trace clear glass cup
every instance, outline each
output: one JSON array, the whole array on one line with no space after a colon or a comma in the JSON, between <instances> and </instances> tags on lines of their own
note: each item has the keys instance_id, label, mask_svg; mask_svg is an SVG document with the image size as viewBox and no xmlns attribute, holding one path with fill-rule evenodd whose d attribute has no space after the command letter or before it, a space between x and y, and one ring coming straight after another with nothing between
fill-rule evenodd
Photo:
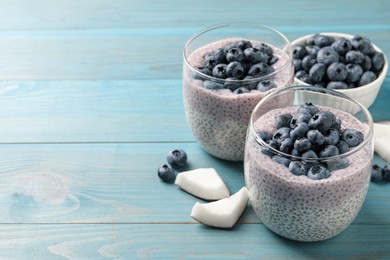
<instances>
[{"instance_id":1,"label":"clear glass cup","mask_svg":"<svg viewBox=\"0 0 390 260\"><path fill-rule=\"evenodd\" d=\"M366 196L370 180L373 155L373 122L370 114L366 108L353 99L339 92L315 87L295 86L282 89L271 94L260 101L252 113L248 129L245 152L244 168L245 182L248 189L250 202L258 218L271 230L283 237L300 241L318 241L328 239L342 232L353 220L361 208ZM364 134L364 139L359 145L340 155L317 159L306 159L281 152L273 148L258 135L259 131L273 132L275 125L275 114L294 113L297 107L308 102L313 103L322 110L330 110L342 120L341 133L345 129L357 129ZM302 162L304 166L324 165L331 170L331 177L319 180L313 180L304 175L297 176L291 173L288 167L272 160L270 156L263 153L264 149L289 160Z\"/></svg>"},{"instance_id":2,"label":"clear glass cup","mask_svg":"<svg viewBox=\"0 0 390 260\"><path fill-rule=\"evenodd\" d=\"M293 81L292 48L286 37L279 32L267 26L247 23L236 23L217 25L206 29L188 40L184 47L183 78L183 95L186 117L193 134L199 143L206 151L215 156L222 159L236 161L242 161L244 157L244 147L247 127L251 113L256 104L265 96L278 88L289 86ZM238 40L249 40L254 44L265 43L273 47L274 55L280 59L273 65L275 70L267 75L251 79L221 79L204 74L197 68L203 66L205 55L210 52L218 49ZM259 82L265 80L272 80L276 83L277 87L264 92L252 89L249 93L235 94L229 89L210 90L204 87L205 81L217 83L223 86L235 86L233 88L245 87L254 88Z\"/></svg>"}]
</instances>

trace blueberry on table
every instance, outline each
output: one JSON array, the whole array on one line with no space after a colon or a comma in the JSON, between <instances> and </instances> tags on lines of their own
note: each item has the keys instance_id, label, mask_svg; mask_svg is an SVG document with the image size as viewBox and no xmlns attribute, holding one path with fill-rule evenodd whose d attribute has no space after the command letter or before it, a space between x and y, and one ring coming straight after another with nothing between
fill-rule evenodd
<instances>
[{"instance_id":1,"label":"blueberry on table","mask_svg":"<svg viewBox=\"0 0 390 260\"><path fill-rule=\"evenodd\" d=\"M176 177L176 174L173 168L167 164L163 164L163 165L159 167L157 171L158 175L158 176L162 181L167 182L172 182L174 181Z\"/></svg>"},{"instance_id":2,"label":"blueberry on table","mask_svg":"<svg viewBox=\"0 0 390 260\"><path fill-rule=\"evenodd\" d=\"M358 80L358 85L361 86L363 86L372 82L376 80L377 78L376 74L374 72L370 71L367 71L363 73L359 81Z\"/></svg>"},{"instance_id":3,"label":"blueberry on table","mask_svg":"<svg viewBox=\"0 0 390 260\"><path fill-rule=\"evenodd\" d=\"M341 135L341 140L346 142L347 143L349 147L355 147L361 143L363 141L364 137L363 133L357 130L353 129L346 129Z\"/></svg>"},{"instance_id":4,"label":"blueberry on table","mask_svg":"<svg viewBox=\"0 0 390 260\"><path fill-rule=\"evenodd\" d=\"M257 85L257 90L262 91L260 92L265 92L269 90L277 87L277 85L274 81L270 80L264 80L260 81Z\"/></svg>"},{"instance_id":5,"label":"blueberry on table","mask_svg":"<svg viewBox=\"0 0 390 260\"><path fill-rule=\"evenodd\" d=\"M371 173L371 181L374 182L378 182L383 180L384 176L384 169L376 164L372 166Z\"/></svg>"},{"instance_id":6,"label":"blueberry on table","mask_svg":"<svg viewBox=\"0 0 390 260\"><path fill-rule=\"evenodd\" d=\"M326 47L324 47L319 50L317 56L317 61L324 64L325 66L329 66L331 64L335 62L339 62L339 55L332 47L328 46Z\"/></svg>"},{"instance_id":7,"label":"blueberry on table","mask_svg":"<svg viewBox=\"0 0 390 260\"><path fill-rule=\"evenodd\" d=\"M331 174L329 170L325 166L321 165L316 165L312 167L311 167L307 173L307 177L308 177L313 180L319 180L329 178Z\"/></svg>"},{"instance_id":8,"label":"blueberry on table","mask_svg":"<svg viewBox=\"0 0 390 260\"><path fill-rule=\"evenodd\" d=\"M170 151L167 156L167 162L173 167L180 167L184 166L187 162L187 155L183 149L177 149Z\"/></svg>"},{"instance_id":9,"label":"blueberry on table","mask_svg":"<svg viewBox=\"0 0 390 260\"><path fill-rule=\"evenodd\" d=\"M383 168L384 172L384 176L383 176L385 180L390 181L390 163L388 162Z\"/></svg>"}]
</instances>

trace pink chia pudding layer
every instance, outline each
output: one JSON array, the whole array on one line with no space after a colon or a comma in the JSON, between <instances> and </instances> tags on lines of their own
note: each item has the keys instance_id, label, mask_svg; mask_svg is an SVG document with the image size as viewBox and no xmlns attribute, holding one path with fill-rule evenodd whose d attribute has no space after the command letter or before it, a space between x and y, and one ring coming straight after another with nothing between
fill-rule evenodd
<instances>
[{"instance_id":1,"label":"pink chia pudding layer","mask_svg":"<svg viewBox=\"0 0 390 260\"><path fill-rule=\"evenodd\" d=\"M259 219L271 230L284 237L301 241L317 241L326 239L337 235L351 223L361 208L366 196L370 179L373 151L371 141L346 157L350 165L346 168L332 171L330 178L319 180L313 180L305 176L297 176L292 174L286 166L275 162L268 156L260 152L260 145L251 134L247 143L245 163L245 180L249 193L250 202ZM298 107L293 107L280 108L269 111L254 122L254 131L275 132L275 116L287 113L295 113ZM359 121L353 116L343 111L332 108L317 106L323 111L331 111L342 120L342 129L355 129L361 131L366 139L369 132L369 127Z\"/></svg>"},{"instance_id":2,"label":"pink chia pudding layer","mask_svg":"<svg viewBox=\"0 0 390 260\"><path fill-rule=\"evenodd\" d=\"M237 161L242 161L244 157L244 150L246 134L251 113L258 102L267 95L277 89L291 85L293 82L293 68L291 60L287 54L281 50L272 46L274 56L278 57L278 61L273 66L276 72L261 78L266 79L271 79L276 83L278 87L264 92L257 90L252 90L248 93L239 94L235 94L229 89L210 90L203 87L203 80L195 79L193 76L195 72L194 68L203 66L205 55L238 40L244 40L241 38L230 38L211 43L193 51L187 58L187 64L184 68L183 75L183 87L184 105L186 112L187 120L192 130L193 134L203 148L211 154L222 159ZM255 41L250 42L255 45L261 42ZM211 80L214 78L205 76L205 79Z\"/></svg>"}]
</instances>

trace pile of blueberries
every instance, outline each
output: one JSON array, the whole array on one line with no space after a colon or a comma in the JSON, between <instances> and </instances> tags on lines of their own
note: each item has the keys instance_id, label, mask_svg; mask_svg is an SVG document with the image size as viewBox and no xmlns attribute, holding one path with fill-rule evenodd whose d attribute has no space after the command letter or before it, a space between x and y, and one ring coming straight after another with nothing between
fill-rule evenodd
<instances>
[{"instance_id":1,"label":"pile of blueberries","mask_svg":"<svg viewBox=\"0 0 390 260\"><path fill-rule=\"evenodd\" d=\"M275 117L275 124L276 130L273 134L263 131L257 132L257 135L267 143L272 148L285 154L293 155L290 159L285 156L278 155L275 151L264 145L261 149L262 153L272 158L272 160L288 167L290 172L295 175L305 175L311 179L316 180L324 179L330 177L331 171L347 167L349 163L347 159L330 160L328 163L317 163L316 159L336 156L345 153L351 148L355 147L363 141L364 137L363 133L354 129L341 129L342 121L331 112L327 111L320 111L317 106L307 102L306 104L299 106L295 114L283 114ZM294 160L294 157L299 157L303 160Z\"/></svg>"},{"instance_id":2,"label":"pile of blueberries","mask_svg":"<svg viewBox=\"0 0 390 260\"><path fill-rule=\"evenodd\" d=\"M370 83L377 79L378 75L384 66L385 59L383 53L376 51L368 38L363 36L357 35L350 40L342 37L336 38L326 35L316 34L306 40L306 45L293 45L293 60L295 75L296 78L311 85L321 86L330 89L345 89L359 87Z\"/></svg>"},{"instance_id":3,"label":"pile of blueberries","mask_svg":"<svg viewBox=\"0 0 390 260\"><path fill-rule=\"evenodd\" d=\"M167 163L164 164L160 166L157 170L158 177L163 181L166 182L171 183L175 181L176 177L176 169L180 168L186 165L187 161L187 156L186 152L182 149L175 149L170 151L167 155L166 160L167 158Z\"/></svg>"},{"instance_id":4,"label":"pile of blueberries","mask_svg":"<svg viewBox=\"0 0 390 260\"><path fill-rule=\"evenodd\" d=\"M268 45L263 43L253 46L251 42L246 40L241 40L229 44L210 53L209 53L204 56L204 66L196 68L198 71L206 75L219 79L223 79L225 81L212 80L208 80L198 74L193 75L195 79L203 80L203 86L208 89L214 90L221 89L228 89L237 94L247 93L254 89L264 92L277 87L276 83L270 79L266 79L259 82L250 79L253 79L265 76L275 71L272 65L278 61L278 57L273 55L273 49ZM249 82L236 82L242 80L249 80Z\"/></svg>"},{"instance_id":5,"label":"pile of blueberries","mask_svg":"<svg viewBox=\"0 0 390 260\"><path fill-rule=\"evenodd\" d=\"M390 162L387 162L385 166L384 167L378 166L380 165L375 164L372 166L371 177L371 181L374 182L386 181L390 181Z\"/></svg>"}]
</instances>

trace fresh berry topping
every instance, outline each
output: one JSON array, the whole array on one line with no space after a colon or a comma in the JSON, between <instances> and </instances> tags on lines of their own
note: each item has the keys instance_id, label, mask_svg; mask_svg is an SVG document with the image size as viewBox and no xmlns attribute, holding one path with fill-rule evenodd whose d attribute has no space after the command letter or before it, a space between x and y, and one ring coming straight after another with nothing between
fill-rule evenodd
<instances>
[{"instance_id":1,"label":"fresh berry topping","mask_svg":"<svg viewBox=\"0 0 390 260\"><path fill-rule=\"evenodd\" d=\"M348 159L335 159L337 160L332 160L328 162L327 161L327 166L330 171L333 171L346 168L349 166L349 163Z\"/></svg>"},{"instance_id":2,"label":"fresh berry topping","mask_svg":"<svg viewBox=\"0 0 390 260\"><path fill-rule=\"evenodd\" d=\"M299 122L294 126L295 127L291 129L290 134L291 138L295 140L295 139L303 137L306 137L307 134L310 129L307 123L303 122Z\"/></svg>"},{"instance_id":3,"label":"fresh berry topping","mask_svg":"<svg viewBox=\"0 0 390 260\"><path fill-rule=\"evenodd\" d=\"M312 167L311 167L308 172L307 175L310 179L315 180L319 180L324 179L330 177L331 173L330 173L329 169L328 169L324 166L320 165L316 165Z\"/></svg>"},{"instance_id":4,"label":"fresh berry topping","mask_svg":"<svg viewBox=\"0 0 390 260\"><path fill-rule=\"evenodd\" d=\"M312 129L317 130L323 133L325 133L330 130L331 127L333 123L333 119L331 115L325 111L321 111L316 114L309 120L308 124L311 130Z\"/></svg>"},{"instance_id":5,"label":"fresh berry topping","mask_svg":"<svg viewBox=\"0 0 390 260\"><path fill-rule=\"evenodd\" d=\"M300 156L304 159L317 159L318 157L318 155L313 150L309 150L305 152Z\"/></svg>"},{"instance_id":6,"label":"fresh berry topping","mask_svg":"<svg viewBox=\"0 0 390 260\"><path fill-rule=\"evenodd\" d=\"M252 48L253 47L250 41L245 40L241 40L237 42L236 45L236 46L242 50L244 50L248 48Z\"/></svg>"},{"instance_id":7,"label":"fresh berry topping","mask_svg":"<svg viewBox=\"0 0 390 260\"><path fill-rule=\"evenodd\" d=\"M336 129L331 128L325 136L324 139L324 145L334 145L338 144L340 137L340 132Z\"/></svg>"},{"instance_id":8,"label":"fresh berry topping","mask_svg":"<svg viewBox=\"0 0 390 260\"><path fill-rule=\"evenodd\" d=\"M290 128L288 127L283 127L278 129L277 129L273 136L273 140L278 142L280 144L284 139L289 138L290 138Z\"/></svg>"},{"instance_id":9,"label":"fresh berry topping","mask_svg":"<svg viewBox=\"0 0 390 260\"><path fill-rule=\"evenodd\" d=\"M363 141L364 137L363 133L357 130L353 129L347 129L342 133L341 138L341 140L345 141L348 145L350 147L355 147L361 143Z\"/></svg>"},{"instance_id":10,"label":"fresh berry topping","mask_svg":"<svg viewBox=\"0 0 390 260\"><path fill-rule=\"evenodd\" d=\"M285 139L281 141L279 149L282 152L288 154L290 154L294 146L294 140L291 138L285 138Z\"/></svg>"},{"instance_id":11,"label":"fresh berry topping","mask_svg":"<svg viewBox=\"0 0 390 260\"><path fill-rule=\"evenodd\" d=\"M276 129L278 129L282 127L289 127L291 119L292 119L292 115L290 114L282 114L280 115L275 117L275 123Z\"/></svg>"},{"instance_id":12,"label":"fresh berry topping","mask_svg":"<svg viewBox=\"0 0 390 260\"><path fill-rule=\"evenodd\" d=\"M240 62L234 61L228 64L226 68L226 75L229 77L236 77L238 78L243 76L244 74L244 69Z\"/></svg>"},{"instance_id":13,"label":"fresh berry topping","mask_svg":"<svg viewBox=\"0 0 390 260\"><path fill-rule=\"evenodd\" d=\"M158 175L158 176L162 181L167 182L172 182L174 181L176 177L176 173L175 172L172 168L172 167L166 164L160 166L157 171Z\"/></svg>"},{"instance_id":14,"label":"fresh berry topping","mask_svg":"<svg viewBox=\"0 0 390 260\"><path fill-rule=\"evenodd\" d=\"M177 149L170 151L167 156L167 161L171 166L176 168L184 166L187 162L187 155L183 149Z\"/></svg>"},{"instance_id":15,"label":"fresh berry topping","mask_svg":"<svg viewBox=\"0 0 390 260\"><path fill-rule=\"evenodd\" d=\"M304 104L299 106L297 112L302 112L306 111L308 112L312 115L314 115L319 112L318 106L317 108L316 106L309 102L308 102Z\"/></svg>"},{"instance_id":16,"label":"fresh berry topping","mask_svg":"<svg viewBox=\"0 0 390 260\"><path fill-rule=\"evenodd\" d=\"M274 71L273 67L270 66L265 63L264 63L260 62L262 63L257 63L251 66L248 72L248 75L250 75L254 77L261 77L271 73Z\"/></svg>"},{"instance_id":17,"label":"fresh berry topping","mask_svg":"<svg viewBox=\"0 0 390 260\"><path fill-rule=\"evenodd\" d=\"M247 93L251 92L246 88L244 87L240 87L236 89L232 92L235 94L240 94Z\"/></svg>"},{"instance_id":18,"label":"fresh berry topping","mask_svg":"<svg viewBox=\"0 0 390 260\"><path fill-rule=\"evenodd\" d=\"M229 50L226 55L226 59L228 62L232 62L236 61L237 62L241 62L244 58L243 52L240 48L236 47L238 48L233 48L229 49Z\"/></svg>"},{"instance_id":19,"label":"fresh berry topping","mask_svg":"<svg viewBox=\"0 0 390 260\"><path fill-rule=\"evenodd\" d=\"M294 149L302 153L303 152L307 151L307 150L311 149L311 143L308 139L304 137L299 137L301 138L296 139L294 143Z\"/></svg>"},{"instance_id":20,"label":"fresh berry topping","mask_svg":"<svg viewBox=\"0 0 390 260\"><path fill-rule=\"evenodd\" d=\"M212 72L212 76L218 78L223 79L227 78L227 72L226 74L227 65L222 63L221 63L217 65L213 68Z\"/></svg>"},{"instance_id":21,"label":"fresh berry topping","mask_svg":"<svg viewBox=\"0 0 390 260\"><path fill-rule=\"evenodd\" d=\"M203 82L203 86L208 89L213 90L221 89L224 88L224 84L215 82L214 81L206 80L204 81Z\"/></svg>"},{"instance_id":22,"label":"fresh berry topping","mask_svg":"<svg viewBox=\"0 0 390 260\"><path fill-rule=\"evenodd\" d=\"M377 182L382 181L382 180L384 177L384 169L376 164L372 166L371 173L371 181L373 182Z\"/></svg>"},{"instance_id":23,"label":"fresh berry topping","mask_svg":"<svg viewBox=\"0 0 390 260\"><path fill-rule=\"evenodd\" d=\"M342 154L348 151L349 149L349 148L348 144L344 141L342 141L340 140L336 145L336 146L339 150L339 153Z\"/></svg>"},{"instance_id":24,"label":"fresh berry topping","mask_svg":"<svg viewBox=\"0 0 390 260\"><path fill-rule=\"evenodd\" d=\"M312 143L313 144L318 145L322 145L324 143L325 139L324 135L319 131L317 130L311 130L307 132L307 137Z\"/></svg>"},{"instance_id":25,"label":"fresh berry topping","mask_svg":"<svg viewBox=\"0 0 390 260\"><path fill-rule=\"evenodd\" d=\"M259 51L264 53L266 54L270 57L274 56L273 55L273 51L271 47L267 44L263 43L260 43L260 44L255 47L259 50Z\"/></svg>"},{"instance_id":26,"label":"fresh berry topping","mask_svg":"<svg viewBox=\"0 0 390 260\"><path fill-rule=\"evenodd\" d=\"M268 132L264 131L260 131L256 133L260 138L266 142L270 140L271 138L272 140L272 137Z\"/></svg>"},{"instance_id":27,"label":"fresh berry topping","mask_svg":"<svg viewBox=\"0 0 390 260\"><path fill-rule=\"evenodd\" d=\"M262 91L260 92L265 92L269 90L277 87L276 83L274 81L270 80L263 80L259 82L257 86L257 90Z\"/></svg>"},{"instance_id":28,"label":"fresh berry topping","mask_svg":"<svg viewBox=\"0 0 390 260\"><path fill-rule=\"evenodd\" d=\"M320 151L319 156L320 158L324 158L331 157L339 155L339 151L337 147L334 145L326 145L323 150Z\"/></svg>"},{"instance_id":29,"label":"fresh berry topping","mask_svg":"<svg viewBox=\"0 0 390 260\"><path fill-rule=\"evenodd\" d=\"M288 159L284 157L278 155L274 155L272 158L272 160L287 167L288 167L291 161L291 160Z\"/></svg>"},{"instance_id":30,"label":"fresh berry topping","mask_svg":"<svg viewBox=\"0 0 390 260\"><path fill-rule=\"evenodd\" d=\"M384 179L388 181L390 181L390 164L389 162L383 167L384 173Z\"/></svg>"},{"instance_id":31,"label":"fresh berry topping","mask_svg":"<svg viewBox=\"0 0 390 260\"><path fill-rule=\"evenodd\" d=\"M302 175L306 175L307 171L307 167L303 162L297 161L291 161L288 168L291 173L298 176Z\"/></svg>"},{"instance_id":32,"label":"fresh berry topping","mask_svg":"<svg viewBox=\"0 0 390 260\"><path fill-rule=\"evenodd\" d=\"M267 63L269 58L269 56L265 53L256 48L248 48L244 50L244 56L246 60L247 61L253 63Z\"/></svg>"}]
</instances>

